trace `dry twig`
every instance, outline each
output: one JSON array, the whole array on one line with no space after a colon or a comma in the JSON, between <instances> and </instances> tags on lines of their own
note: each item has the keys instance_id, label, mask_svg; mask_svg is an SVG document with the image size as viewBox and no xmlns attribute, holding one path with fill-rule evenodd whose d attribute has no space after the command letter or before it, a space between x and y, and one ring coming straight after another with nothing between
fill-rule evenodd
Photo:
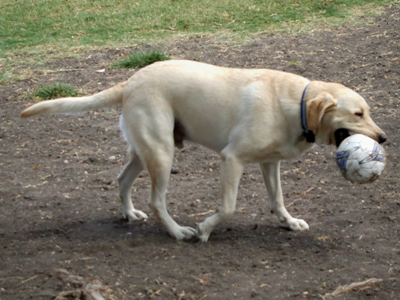
<instances>
[{"instance_id":1,"label":"dry twig","mask_svg":"<svg viewBox=\"0 0 400 300\"><path fill-rule=\"evenodd\" d=\"M206 215L212 213L216 211L214 210L208 210L210 211L193 214L190 214L189 217L200 216Z\"/></svg>"},{"instance_id":2,"label":"dry twig","mask_svg":"<svg viewBox=\"0 0 400 300\"><path fill-rule=\"evenodd\" d=\"M339 287L335 289L332 293L328 293L324 294L323 299L327 299L331 297L336 297L341 295L352 291L371 287L371 286L382 283L383 281L382 279L370 278L372 279L364 280L366 281L352 283L348 285L339 286Z\"/></svg>"}]
</instances>

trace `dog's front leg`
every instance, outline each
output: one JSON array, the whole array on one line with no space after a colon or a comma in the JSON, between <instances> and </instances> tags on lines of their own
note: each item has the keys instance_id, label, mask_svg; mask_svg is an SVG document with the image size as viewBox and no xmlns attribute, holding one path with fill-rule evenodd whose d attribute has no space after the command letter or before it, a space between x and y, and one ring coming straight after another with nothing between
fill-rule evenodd
<instances>
[{"instance_id":1,"label":"dog's front leg","mask_svg":"<svg viewBox=\"0 0 400 300\"><path fill-rule=\"evenodd\" d=\"M243 165L235 156L222 153L221 155L222 159L221 164L221 192L222 204L215 214L205 219L198 227L198 236L203 242L207 241L212 231L217 225L231 217L236 209L236 204L239 181L243 170Z\"/></svg>"},{"instance_id":2,"label":"dog's front leg","mask_svg":"<svg viewBox=\"0 0 400 300\"><path fill-rule=\"evenodd\" d=\"M264 163L260 164L264 180L270 200L271 212L276 214L282 226L289 229L296 231L303 231L309 229L309 225L303 220L294 218L289 214L284 205L280 179L280 161L276 162L270 163Z\"/></svg>"}]
</instances>

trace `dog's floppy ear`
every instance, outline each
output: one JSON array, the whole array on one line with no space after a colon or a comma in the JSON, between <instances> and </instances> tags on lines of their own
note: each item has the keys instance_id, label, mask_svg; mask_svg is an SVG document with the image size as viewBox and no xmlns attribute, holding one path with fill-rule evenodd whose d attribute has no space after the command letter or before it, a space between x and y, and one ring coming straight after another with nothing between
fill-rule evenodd
<instances>
[{"instance_id":1,"label":"dog's floppy ear","mask_svg":"<svg viewBox=\"0 0 400 300\"><path fill-rule=\"evenodd\" d=\"M317 97L307 101L306 106L307 104L307 128L315 133L325 113L336 106L336 100L328 93L324 93L317 94Z\"/></svg>"}]
</instances>

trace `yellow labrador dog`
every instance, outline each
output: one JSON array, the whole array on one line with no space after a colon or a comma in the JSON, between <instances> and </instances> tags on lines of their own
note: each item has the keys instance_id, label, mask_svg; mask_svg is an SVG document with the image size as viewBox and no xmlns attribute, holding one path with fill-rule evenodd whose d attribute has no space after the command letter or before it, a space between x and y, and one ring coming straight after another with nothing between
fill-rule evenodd
<instances>
[{"instance_id":1,"label":"yellow labrador dog","mask_svg":"<svg viewBox=\"0 0 400 300\"><path fill-rule=\"evenodd\" d=\"M121 104L123 108L120 124L123 134L130 146L130 160L118 177L120 195L125 216L131 220L146 219L147 215L134 207L131 201L131 188L135 178L146 167L152 182L149 204L152 211L166 227L169 233L177 239L189 239L197 235L203 241L207 241L212 231L217 225L231 217L235 210L239 182L244 165L248 163L259 163L270 199L271 212L276 214L281 225L292 230L304 231L310 227L304 220L293 218L284 206L280 180L280 161L297 157L315 144L339 145L342 140L353 133L362 133L382 143L387 139L386 135L371 119L369 106L359 94L340 84L314 81L289 73L263 69L241 69L225 68L192 61L177 60L155 63L136 72L129 80L104 91L91 96L46 101L33 105L22 112L22 118L40 114L75 113ZM221 157L221 190L222 204L215 214L205 219L196 229L178 225L167 212L165 200L175 146L182 147L185 140L196 142L219 153Z\"/></svg>"}]
</instances>

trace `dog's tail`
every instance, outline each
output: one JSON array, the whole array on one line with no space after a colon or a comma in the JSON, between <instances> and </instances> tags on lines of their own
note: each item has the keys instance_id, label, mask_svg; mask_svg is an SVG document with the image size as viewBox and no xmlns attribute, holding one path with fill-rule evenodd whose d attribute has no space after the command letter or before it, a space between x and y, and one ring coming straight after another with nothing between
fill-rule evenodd
<instances>
[{"instance_id":1,"label":"dog's tail","mask_svg":"<svg viewBox=\"0 0 400 300\"><path fill-rule=\"evenodd\" d=\"M115 105L122 103L123 95L123 88L126 84L126 81L113 87L90 96L67 98L63 98L52 100L43 101L33 105L21 112L21 118L25 118L40 114L73 114Z\"/></svg>"}]
</instances>

